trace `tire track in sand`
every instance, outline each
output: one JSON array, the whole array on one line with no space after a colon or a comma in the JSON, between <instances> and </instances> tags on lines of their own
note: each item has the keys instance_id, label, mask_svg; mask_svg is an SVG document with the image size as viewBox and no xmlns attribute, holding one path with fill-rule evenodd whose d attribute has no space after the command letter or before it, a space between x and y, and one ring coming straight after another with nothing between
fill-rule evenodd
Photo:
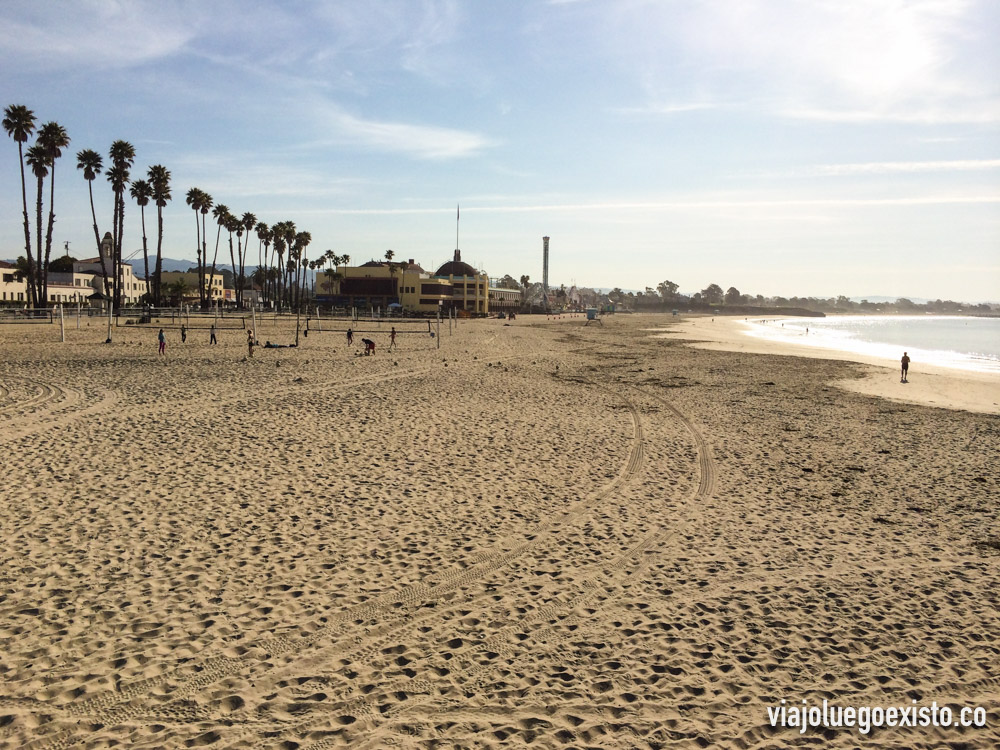
<instances>
[{"instance_id":1,"label":"tire track in sand","mask_svg":"<svg viewBox=\"0 0 1000 750\"><path fill-rule=\"evenodd\" d=\"M598 594L612 588L621 590L627 581L642 573L652 562L659 549L677 534L691 521L701 502L709 498L714 490L716 473L711 451L707 441L691 420L672 404L656 394L640 391L663 405L682 423L693 439L697 449L699 468L699 485L685 504L688 511L679 523L669 528L659 527L609 565L579 582L583 590L563 601L546 605L522 618L514 620L489 639L453 656L446 664L450 674L461 672L466 678L463 689L479 692L487 685L486 673L499 667L508 668L535 656L526 643L545 633L548 647L557 642L562 650L575 628L593 618L591 614L582 615L576 612ZM328 723L331 715L365 720L372 726L384 724L408 712L436 703L435 685L427 680L397 679L381 687L376 695L331 705L317 706L326 716L301 722L287 727L295 737ZM307 746L307 750L322 750L342 744L342 738L332 736ZM373 736L359 748L377 748L385 745L385 737ZM545 622L544 626L529 634L524 627L535 621ZM390 696L405 696L392 706ZM423 693L423 697L412 700L409 695Z\"/></svg>"},{"instance_id":2,"label":"tire track in sand","mask_svg":"<svg viewBox=\"0 0 1000 750\"><path fill-rule=\"evenodd\" d=\"M537 545L573 524L603 500L631 482L639 474L644 456L642 427L636 405L608 388L598 386L626 404L633 422L632 446L626 464L615 479L598 491L575 503L569 510L530 530L499 540L490 550L473 557L464 568L455 569L435 579L420 582L346 610L319 612L312 620L328 618L323 626L302 636L279 635L250 645L240 653L222 653L148 679L121 686L118 692L107 692L80 703L61 707L63 712L75 717L92 717L104 725L123 723L147 713L139 703L148 700L156 689L158 703L168 694L173 701L193 694L222 679L256 667L273 668L267 662L277 656L300 653L321 642L339 637L366 620L384 618L387 628L394 628L409 621L411 612L439 599L448 592L479 579L509 564ZM71 740L67 736L43 747L66 748ZM326 649L336 646L335 642L320 647Z\"/></svg>"}]
</instances>

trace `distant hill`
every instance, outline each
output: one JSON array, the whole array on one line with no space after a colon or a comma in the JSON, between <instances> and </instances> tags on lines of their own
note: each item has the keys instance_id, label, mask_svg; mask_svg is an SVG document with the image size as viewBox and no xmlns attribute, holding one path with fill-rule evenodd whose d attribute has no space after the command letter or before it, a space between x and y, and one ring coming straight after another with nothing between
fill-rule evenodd
<instances>
[{"instance_id":1,"label":"distant hill","mask_svg":"<svg viewBox=\"0 0 1000 750\"><path fill-rule=\"evenodd\" d=\"M164 257L161 260L162 270L170 272L175 271L186 271L190 268L196 267L196 261L190 260L175 259ZM145 274L144 261L141 257L127 262L132 266L136 276L141 277ZM150 272L152 273L155 263L155 254L150 257Z\"/></svg>"}]
</instances>

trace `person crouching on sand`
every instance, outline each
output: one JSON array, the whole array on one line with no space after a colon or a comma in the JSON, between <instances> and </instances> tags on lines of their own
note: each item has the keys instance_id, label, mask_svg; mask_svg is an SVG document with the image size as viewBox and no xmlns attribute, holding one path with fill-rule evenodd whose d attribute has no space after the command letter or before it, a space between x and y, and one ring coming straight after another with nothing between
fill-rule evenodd
<instances>
[{"instance_id":1,"label":"person crouching on sand","mask_svg":"<svg viewBox=\"0 0 1000 750\"><path fill-rule=\"evenodd\" d=\"M901 359L901 382L905 383L909 381L907 379L908 373L908 368L910 359L905 351Z\"/></svg>"},{"instance_id":2,"label":"person crouching on sand","mask_svg":"<svg viewBox=\"0 0 1000 750\"><path fill-rule=\"evenodd\" d=\"M362 342L365 346L365 352L366 356L374 355L375 351L375 342L367 338L363 338Z\"/></svg>"},{"instance_id":3,"label":"person crouching on sand","mask_svg":"<svg viewBox=\"0 0 1000 750\"><path fill-rule=\"evenodd\" d=\"M165 335L163 329L159 329L158 338L159 345L158 348L158 355L165 355Z\"/></svg>"}]
</instances>

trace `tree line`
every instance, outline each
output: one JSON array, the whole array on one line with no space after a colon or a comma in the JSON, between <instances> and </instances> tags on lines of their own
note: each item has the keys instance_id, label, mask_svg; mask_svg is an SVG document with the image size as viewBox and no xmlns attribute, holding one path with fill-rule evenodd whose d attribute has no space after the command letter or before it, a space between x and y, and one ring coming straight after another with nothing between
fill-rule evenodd
<instances>
[{"instance_id":1,"label":"tree line","mask_svg":"<svg viewBox=\"0 0 1000 750\"><path fill-rule=\"evenodd\" d=\"M933 313L992 312L992 307L986 303L973 304L939 299L919 304L907 298L898 298L893 301L871 301L864 299L857 302L843 295L828 298L791 296L769 296L745 294L733 286L724 291L721 286L714 284L690 295L678 294L678 285L670 281L663 281L655 288L647 287L642 292L624 292L618 287L607 295L612 301L636 309L659 309L692 306L696 307L733 308L741 307L772 308L790 307L820 312L843 313Z\"/></svg>"},{"instance_id":2,"label":"tree line","mask_svg":"<svg viewBox=\"0 0 1000 750\"><path fill-rule=\"evenodd\" d=\"M308 231L299 231L292 221L279 222L270 227L248 211L240 216L199 188L190 188L185 200L195 213L199 304L205 309L212 304L211 281L216 275L221 231L227 231L230 263L235 281L237 306L243 307L247 280L246 270L252 231L258 238L258 265L249 280L260 288L263 301L279 308L300 306L305 298L306 269L319 267L308 262L307 249L313 239ZM106 294L117 309L123 301L122 278L126 191L139 209L147 295L144 301L159 306L166 300L162 282L163 210L172 199L170 170L159 164L149 167L144 178L132 179L132 170L136 156L135 147L126 140L115 140L109 149L106 176L112 191L111 229L101 238L92 184L105 168L103 156L91 148L77 152L77 165L88 185L96 249ZM65 127L53 121L38 126L34 112L24 105L10 105L4 110L3 129L17 143L21 177L25 254L16 261L27 282L29 306L44 307L47 302L53 229L55 222L55 174L57 161L71 142ZM152 271L144 210L151 204L156 207L156 253ZM37 181L33 239L27 201L26 164ZM206 217L210 211L218 227L211 267L209 271ZM48 224L43 222L46 179L48 183ZM184 293L183 283L171 291L174 297Z\"/></svg>"}]
</instances>

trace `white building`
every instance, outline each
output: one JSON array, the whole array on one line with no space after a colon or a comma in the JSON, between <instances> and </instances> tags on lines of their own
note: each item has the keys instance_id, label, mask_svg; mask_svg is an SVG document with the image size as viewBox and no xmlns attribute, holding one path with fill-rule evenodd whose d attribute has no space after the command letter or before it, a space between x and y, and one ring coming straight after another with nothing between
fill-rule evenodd
<instances>
[{"instance_id":1,"label":"white building","mask_svg":"<svg viewBox=\"0 0 1000 750\"><path fill-rule=\"evenodd\" d=\"M72 272L48 272L48 296L47 305L64 304L87 304L104 299L111 294L112 277L109 272L107 295L104 288L104 280L99 257L74 262ZM0 305L22 307L28 304L29 298L26 281L11 263L0 261ZM147 291L147 281L136 277L130 264L123 264L120 274L121 291L123 304L128 305L138 304Z\"/></svg>"}]
</instances>

